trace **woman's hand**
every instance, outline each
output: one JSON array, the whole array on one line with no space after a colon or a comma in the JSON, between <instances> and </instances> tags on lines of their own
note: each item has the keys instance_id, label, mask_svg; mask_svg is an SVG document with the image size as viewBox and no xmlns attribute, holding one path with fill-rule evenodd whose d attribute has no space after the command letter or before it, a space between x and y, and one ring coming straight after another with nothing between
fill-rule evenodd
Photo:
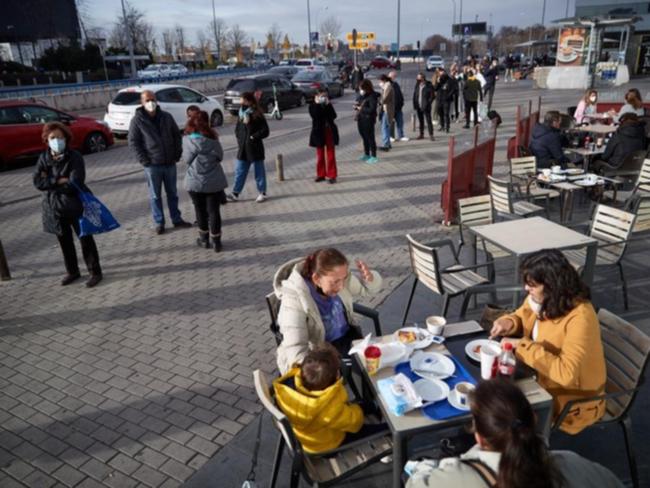
<instances>
[{"instance_id":1,"label":"woman's hand","mask_svg":"<svg viewBox=\"0 0 650 488\"><path fill-rule=\"evenodd\" d=\"M356 260L355 263L361 275L362 280L366 282L371 282L375 279L372 273L366 263L360 260Z\"/></svg>"},{"instance_id":2,"label":"woman's hand","mask_svg":"<svg viewBox=\"0 0 650 488\"><path fill-rule=\"evenodd\" d=\"M514 323L510 318L501 317L494 321L493 325L490 332L490 339L491 339L497 336L503 336L507 335L514 325Z\"/></svg>"},{"instance_id":3,"label":"woman's hand","mask_svg":"<svg viewBox=\"0 0 650 488\"><path fill-rule=\"evenodd\" d=\"M62 178L58 178L56 181L57 184L61 185L69 182L69 179L64 177L60 177Z\"/></svg>"}]
</instances>

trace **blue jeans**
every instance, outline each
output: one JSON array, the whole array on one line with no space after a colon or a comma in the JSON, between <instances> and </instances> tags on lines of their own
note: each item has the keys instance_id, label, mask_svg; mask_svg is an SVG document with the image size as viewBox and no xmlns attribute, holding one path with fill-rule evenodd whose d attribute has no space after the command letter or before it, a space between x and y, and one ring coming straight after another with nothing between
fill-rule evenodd
<instances>
[{"instance_id":1,"label":"blue jeans","mask_svg":"<svg viewBox=\"0 0 650 488\"><path fill-rule=\"evenodd\" d=\"M181 214L178 207L177 182L177 171L175 163L170 165L153 165L144 168L148 186L153 219L156 225L165 225L165 220L163 211L162 196L162 188L164 184L168 207L172 223L178 223L182 221Z\"/></svg>"},{"instance_id":2,"label":"blue jeans","mask_svg":"<svg viewBox=\"0 0 650 488\"><path fill-rule=\"evenodd\" d=\"M395 122L396 139L399 139L404 138L404 123L403 114L402 110L400 110L395 112L395 119L394 124Z\"/></svg>"},{"instance_id":3,"label":"blue jeans","mask_svg":"<svg viewBox=\"0 0 650 488\"><path fill-rule=\"evenodd\" d=\"M381 118L381 124L382 146L384 147L391 148L390 137L390 124L388 115L383 111Z\"/></svg>"},{"instance_id":4,"label":"blue jeans","mask_svg":"<svg viewBox=\"0 0 650 488\"><path fill-rule=\"evenodd\" d=\"M254 166L255 177L258 193L266 193L266 177L264 161L254 161L252 162L236 159L235 176L235 180L233 188L233 193L239 194L243 189L249 170L251 164L255 165Z\"/></svg>"}]
</instances>

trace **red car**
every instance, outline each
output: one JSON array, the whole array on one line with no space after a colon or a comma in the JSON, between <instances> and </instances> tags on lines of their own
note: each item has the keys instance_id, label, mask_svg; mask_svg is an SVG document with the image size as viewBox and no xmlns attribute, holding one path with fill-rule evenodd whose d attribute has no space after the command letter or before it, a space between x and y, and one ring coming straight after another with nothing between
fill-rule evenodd
<instances>
[{"instance_id":1,"label":"red car","mask_svg":"<svg viewBox=\"0 0 650 488\"><path fill-rule=\"evenodd\" d=\"M396 64L389 59L383 56L376 56L370 63L370 68L379 69L395 69L397 68Z\"/></svg>"},{"instance_id":2,"label":"red car","mask_svg":"<svg viewBox=\"0 0 650 488\"><path fill-rule=\"evenodd\" d=\"M43 103L19 100L0 101L0 168L6 167L14 160L26 157L32 157L43 151L46 147L41 138L41 133L45 122L58 121L63 123L71 129L73 135L71 145L73 149L90 153L102 151L114 143L113 135L105 123L88 117L80 117L49 107Z\"/></svg>"}]
</instances>

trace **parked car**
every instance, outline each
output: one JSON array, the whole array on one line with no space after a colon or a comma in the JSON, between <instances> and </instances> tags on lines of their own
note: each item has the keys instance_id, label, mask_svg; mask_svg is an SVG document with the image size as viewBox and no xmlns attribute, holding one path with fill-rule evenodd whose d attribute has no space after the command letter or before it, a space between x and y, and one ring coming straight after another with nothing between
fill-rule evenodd
<instances>
[{"instance_id":1,"label":"parked car","mask_svg":"<svg viewBox=\"0 0 650 488\"><path fill-rule=\"evenodd\" d=\"M296 64L297 60L298 59L293 58L289 58L287 59L282 60L277 64L280 66L292 66Z\"/></svg>"},{"instance_id":2,"label":"parked car","mask_svg":"<svg viewBox=\"0 0 650 488\"><path fill-rule=\"evenodd\" d=\"M232 79L227 86L224 98L224 106L231 114L235 115L239 112L241 94L245 92L251 92L255 94L259 101L261 106L266 112L271 113L274 107L273 86L275 84L277 93L278 101L281 110L297 106L301 106L306 102L306 98L304 94L295 84L283 77L277 75L265 74Z\"/></svg>"},{"instance_id":3,"label":"parked car","mask_svg":"<svg viewBox=\"0 0 650 488\"><path fill-rule=\"evenodd\" d=\"M115 142L109 128L103 121L99 121L89 117L81 117L50 107L45 104L34 101L16 100L0 101L0 167L8 166L12 162L21 158L33 156L44 150L46 146L41 137L43 126L46 122L58 121L63 123L69 127L73 135L71 143L71 148L84 152L91 153L103 151Z\"/></svg>"},{"instance_id":4,"label":"parked car","mask_svg":"<svg viewBox=\"0 0 650 488\"><path fill-rule=\"evenodd\" d=\"M160 106L164 110L172 114L180 130L184 127L187 118L186 113L187 106L196 105L209 114L212 126L219 126L223 124L224 116L224 106L214 97L209 97L197 91L182 85L164 84L150 84L152 85L133 86L120 90L108 105L104 120L109 126L115 135L124 136L128 133L131 119L134 115L137 108L141 105L140 100L141 92L145 90L153 91Z\"/></svg>"},{"instance_id":5,"label":"parked car","mask_svg":"<svg viewBox=\"0 0 650 488\"><path fill-rule=\"evenodd\" d=\"M442 57L438 55L431 55L433 56L429 56L426 62L426 70L428 71L432 71L438 68L444 68L444 61Z\"/></svg>"},{"instance_id":6,"label":"parked car","mask_svg":"<svg viewBox=\"0 0 650 488\"><path fill-rule=\"evenodd\" d=\"M343 84L339 79L334 78L327 70L318 70L314 71L302 71L298 73L292 78L292 82L303 91L307 100L312 101L317 90L324 87L327 91L330 97L338 97L343 96L344 92Z\"/></svg>"},{"instance_id":7,"label":"parked car","mask_svg":"<svg viewBox=\"0 0 650 488\"><path fill-rule=\"evenodd\" d=\"M173 65L169 65L168 70L169 69L170 76L182 76L186 75L190 72L189 71L184 65L180 64L171 64Z\"/></svg>"},{"instance_id":8,"label":"parked car","mask_svg":"<svg viewBox=\"0 0 650 488\"><path fill-rule=\"evenodd\" d=\"M150 64L142 70L137 70L137 78L142 79L155 79L164 77L169 76L169 69L167 65L159 64Z\"/></svg>"},{"instance_id":9,"label":"parked car","mask_svg":"<svg viewBox=\"0 0 650 488\"><path fill-rule=\"evenodd\" d=\"M397 65L387 57L378 55L373 58L369 64L369 68L380 69L396 69Z\"/></svg>"},{"instance_id":10,"label":"parked car","mask_svg":"<svg viewBox=\"0 0 650 488\"><path fill-rule=\"evenodd\" d=\"M236 69L234 65L226 64L219 64L216 69L218 70L216 71L228 71Z\"/></svg>"},{"instance_id":11,"label":"parked car","mask_svg":"<svg viewBox=\"0 0 650 488\"><path fill-rule=\"evenodd\" d=\"M291 80L294 75L299 72L299 69L293 66L283 65L285 66L278 66L270 68L267 72L269 74L281 76L289 80Z\"/></svg>"},{"instance_id":12,"label":"parked car","mask_svg":"<svg viewBox=\"0 0 650 488\"><path fill-rule=\"evenodd\" d=\"M302 70L309 69L313 70L314 69L324 69L323 63L316 59L310 58L301 59L297 60L294 66Z\"/></svg>"}]
</instances>

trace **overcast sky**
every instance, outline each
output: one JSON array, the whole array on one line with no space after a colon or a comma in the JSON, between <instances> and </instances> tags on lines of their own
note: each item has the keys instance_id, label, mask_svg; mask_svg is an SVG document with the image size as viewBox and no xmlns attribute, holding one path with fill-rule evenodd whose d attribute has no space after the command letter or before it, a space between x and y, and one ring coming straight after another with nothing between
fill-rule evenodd
<instances>
[{"instance_id":1,"label":"overcast sky","mask_svg":"<svg viewBox=\"0 0 650 488\"><path fill-rule=\"evenodd\" d=\"M496 33L502 25L527 26L541 21L544 0L401 0L401 44L414 43L419 38L435 33L450 36L454 1L457 7L456 18L458 22L461 1L463 5L463 22L485 21L493 25ZM290 40L304 45L307 41L307 0L215 0L216 15L226 21L228 25L237 24L257 41L262 41L272 23L277 22L283 32L289 33ZM336 1L310 0L312 31L328 16L333 15L339 19L343 28L343 35L355 28L360 32L375 31L378 43L396 42L397 20L397 0L340 0ZM132 5L146 13L147 20L155 26L158 35L165 29L179 23L184 26L191 39L196 38L192 33L205 28L212 16L212 0L128 0ZM107 27L112 26L120 10L120 0L84 0L93 25ZM546 24L553 20L564 17L567 1L570 2L570 16L574 11L574 0L546 0Z\"/></svg>"}]
</instances>

